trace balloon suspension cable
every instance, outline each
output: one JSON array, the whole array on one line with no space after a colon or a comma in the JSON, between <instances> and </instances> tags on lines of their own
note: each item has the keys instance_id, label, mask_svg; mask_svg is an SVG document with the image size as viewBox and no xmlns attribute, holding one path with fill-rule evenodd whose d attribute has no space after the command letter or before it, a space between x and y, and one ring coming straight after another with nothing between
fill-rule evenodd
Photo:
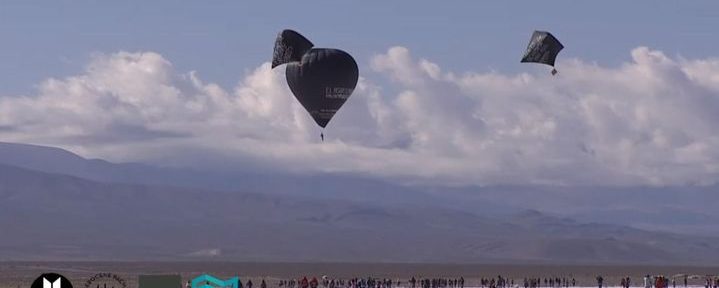
<instances>
[{"instance_id":1,"label":"balloon suspension cable","mask_svg":"<svg viewBox=\"0 0 719 288\"><path fill-rule=\"evenodd\" d=\"M557 70L553 68L551 72L552 75L555 75L559 72Z\"/></svg>"}]
</instances>

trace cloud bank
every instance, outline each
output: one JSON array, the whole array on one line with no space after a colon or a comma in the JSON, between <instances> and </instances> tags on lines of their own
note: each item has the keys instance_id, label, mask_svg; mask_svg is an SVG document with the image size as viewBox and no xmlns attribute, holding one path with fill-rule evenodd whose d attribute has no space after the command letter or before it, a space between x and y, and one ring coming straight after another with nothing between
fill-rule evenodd
<instances>
[{"instance_id":1,"label":"cloud bank","mask_svg":"<svg viewBox=\"0 0 719 288\"><path fill-rule=\"evenodd\" d=\"M560 74L555 78L547 73L506 75L494 72L457 73L445 70L437 63L414 57L406 47L393 47L367 61L359 60L364 75L353 95L328 126L326 143L319 143L319 129L293 97L284 80L283 68L272 70L267 62L246 74L232 90L201 79L196 73L177 71L169 60L154 52L132 53L124 52L96 56L81 75L43 81L34 95L0 95L0 137L5 141L43 144L64 147L86 156L121 161L140 161L164 165L223 167L261 167L298 172L342 172L439 184L658 185L699 185L716 183L719 177L719 59L676 59L642 46L631 51L632 61L617 67L605 67L573 58L559 62Z\"/></svg>"}]
</instances>

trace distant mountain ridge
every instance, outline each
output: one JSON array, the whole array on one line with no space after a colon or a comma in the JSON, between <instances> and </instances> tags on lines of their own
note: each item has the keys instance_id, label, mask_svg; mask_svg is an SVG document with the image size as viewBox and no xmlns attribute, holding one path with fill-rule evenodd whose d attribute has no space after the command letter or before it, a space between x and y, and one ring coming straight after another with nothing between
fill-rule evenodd
<instances>
[{"instance_id":1,"label":"distant mountain ridge","mask_svg":"<svg viewBox=\"0 0 719 288\"><path fill-rule=\"evenodd\" d=\"M719 255L719 238L642 230L621 225L584 222L556 216L537 210L501 207L503 214L486 208L493 202L481 203L493 191L480 191L467 197L462 190L452 190L450 194L348 177L313 183L317 176L278 178L282 185L267 185L268 189L283 189L298 181L296 187L286 189L314 189L300 192L262 191L263 181L253 182L248 189L202 189L179 185L146 184L127 176L135 174L113 175L125 171L157 171L171 175L179 172L138 164L114 164L99 160L88 160L60 149L0 143L0 260L198 260L267 261L495 263L499 262L582 263L712 264ZM349 181L351 188L329 198L334 189L342 188L343 181ZM378 201L382 195L388 195L387 201Z\"/></svg>"},{"instance_id":2,"label":"distant mountain ridge","mask_svg":"<svg viewBox=\"0 0 719 288\"><path fill-rule=\"evenodd\" d=\"M0 142L0 163L43 172L74 176L96 181L125 183L148 184L170 184L174 181L180 180L190 172L166 168L161 168L135 163L129 163L117 164L98 159L86 159L78 155L63 149L52 147L24 144ZM177 183L181 186L184 183Z\"/></svg>"},{"instance_id":3,"label":"distant mountain ridge","mask_svg":"<svg viewBox=\"0 0 719 288\"><path fill-rule=\"evenodd\" d=\"M414 189L392 184L384 181L360 177L341 175L295 175L284 173L276 173L259 172L255 173L230 171L223 172L186 168L168 168L136 163L113 163L98 159L86 159L69 151L53 147L13 143L0 143L0 163L36 171L73 176L95 181L117 183L169 186L185 188L233 191L240 189L247 191L272 192L267 190L286 191L279 194L299 194L338 198L349 197L359 201L361 197L373 196L368 201L380 200L391 202L401 202L405 193L421 194ZM357 198L355 190L367 190ZM355 191L346 191L349 187Z\"/></svg>"}]
</instances>

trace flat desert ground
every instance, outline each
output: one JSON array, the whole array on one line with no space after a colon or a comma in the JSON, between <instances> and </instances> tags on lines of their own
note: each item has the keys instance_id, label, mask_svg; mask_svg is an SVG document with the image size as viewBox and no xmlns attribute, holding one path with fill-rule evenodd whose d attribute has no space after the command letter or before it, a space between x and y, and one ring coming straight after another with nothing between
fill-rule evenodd
<instances>
[{"instance_id":1,"label":"flat desert ground","mask_svg":"<svg viewBox=\"0 0 719 288\"><path fill-rule=\"evenodd\" d=\"M240 276L244 283L251 278L257 288L262 279L266 279L269 287L277 287L279 279L299 278L306 276L319 278L324 275L332 278L373 277L399 280L405 283L410 277L439 277L456 278L463 276L466 280L466 287L479 287L479 278L501 275L514 280L518 286L524 277L574 277L577 281L577 287L594 287L596 274L605 277L605 286L618 286L620 277L632 276L632 286L643 285L642 277L647 274L660 275L690 274L703 275L719 275L719 267L663 266L557 265L504 265L482 264L388 264L306 263L251 263L217 262L0 262L0 288L8 288L29 287L31 282L42 273L54 272L62 274L70 279L76 288L84 287L84 281L93 275L103 272L114 273L125 279L129 288L137 288L137 276L144 274L181 274L183 282L204 273L220 277ZM703 287L703 279L690 280L690 285Z\"/></svg>"}]
</instances>

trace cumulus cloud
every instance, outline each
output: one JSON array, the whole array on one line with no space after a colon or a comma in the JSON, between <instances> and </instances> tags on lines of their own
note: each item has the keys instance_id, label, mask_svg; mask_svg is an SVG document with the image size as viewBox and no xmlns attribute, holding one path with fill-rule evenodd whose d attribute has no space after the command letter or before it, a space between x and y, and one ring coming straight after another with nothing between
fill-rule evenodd
<instances>
[{"instance_id":1,"label":"cumulus cloud","mask_svg":"<svg viewBox=\"0 0 719 288\"><path fill-rule=\"evenodd\" d=\"M318 141L319 130L285 85L282 68L273 70L267 62L247 74L232 90L202 80L196 73L176 71L169 60L156 53L119 53L96 56L81 75L44 81L34 95L0 97L0 136L11 141L63 146L86 156L122 161L142 161L166 165L198 165L225 167L253 165L298 172L347 172L408 181L423 181L438 184L661 185L713 184L719 176L719 59L674 59L644 46L631 51L632 61L617 67L604 67L577 59L563 60L559 76L525 73L508 75L492 72L454 73L429 60L415 58L406 47L393 47L371 59L365 72L387 84L380 85L362 78L354 94L330 123L325 144Z\"/></svg>"}]
</instances>

